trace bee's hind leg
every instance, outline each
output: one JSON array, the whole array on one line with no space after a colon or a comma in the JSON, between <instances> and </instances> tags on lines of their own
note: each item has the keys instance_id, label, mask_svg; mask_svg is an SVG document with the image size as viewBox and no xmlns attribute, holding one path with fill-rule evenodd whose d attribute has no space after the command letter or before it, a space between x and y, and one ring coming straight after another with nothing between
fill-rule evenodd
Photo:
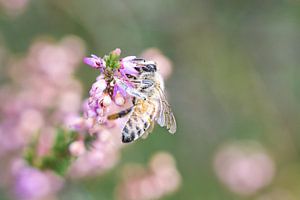
<instances>
[{"instance_id":1,"label":"bee's hind leg","mask_svg":"<svg viewBox=\"0 0 300 200\"><path fill-rule=\"evenodd\" d=\"M113 120L124 117L125 116L131 112L133 108L133 106L130 106L132 107L126 109L114 114L109 115L107 118L109 120Z\"/></svg>"}]
</instances>

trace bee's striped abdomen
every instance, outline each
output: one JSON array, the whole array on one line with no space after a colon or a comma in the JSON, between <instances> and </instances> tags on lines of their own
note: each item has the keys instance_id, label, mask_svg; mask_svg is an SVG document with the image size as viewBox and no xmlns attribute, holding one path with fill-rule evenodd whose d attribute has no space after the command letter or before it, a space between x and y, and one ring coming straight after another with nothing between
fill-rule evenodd
<instances>
[{"instance_id":1,"label":"bee's striped abdomen","mask_svg":"<svg viewBox=\"0 0 300 200\"><path fill-rule=\"evenodd\" d=\"M149 101L139 100L133 110L133 111L130 116L122 131L122 140L124 143L128 143L133 141L142 136L148 130L152 123L156 114L156 105Z\"/></svg>"}]
</instances>

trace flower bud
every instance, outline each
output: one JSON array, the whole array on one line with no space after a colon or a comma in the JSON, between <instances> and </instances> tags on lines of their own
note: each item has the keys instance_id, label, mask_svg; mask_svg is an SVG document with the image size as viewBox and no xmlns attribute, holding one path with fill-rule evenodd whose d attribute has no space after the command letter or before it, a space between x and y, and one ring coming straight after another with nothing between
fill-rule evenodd
<instances>
[{"instance_id":1,"label":"flower bud","mask_svg":"<svg viewBox=\"0 0 300 200\"><path fill-rule=\"evenodd\" d=\"M111 101L111 97L107 94L105 94L103 100L103 106L106 107L110 105L112 100Z\"/></svg>"},{"instance_id":2,"label":"flower bud","mask_svg":"<svg viewBox=\"0 0 300 200\"><path fill-rule=\"evenodd\" d=\"M98 80L93 84L91 89L90 91L90 95L98 98L98 97L102 95L102 93L105 89L107 86L107 84L105 80L104 79L100 79Z\"/></svg>"},{"instance_id":3,"label":"flower bud","mask_svg":"<svg viewBox=\"0 0 300 200\"><path fill-rule=\"evenodd\" d=\"M125 101L124 97L118 92L115 97L115 103L120 106L124 105Z\"/></svg>"},{"instance_id":4,"label":"flower bud","mask_svg":"<svg viewBox=\"0 0 300 200\"><path fill-rule=\"evenodd\" d=\"M98 86L101 91L102 91L106 88L107 84L105 80L103 79L101 79L96 82L98 82Z\"/></svg>"},{"instance_id":5,"label":"flower bud","mask_svg":"<svg viewBox=\"0 0 300 200\"><path fill-rule=\"evenodd\" d=\"M105 63L104 60L95 55L91 55L91 57L86 57L83 59L84 63L91 66L91 67L96 69L103 68L105 67Z\"/></svg>"},{"instance_id":6,"label":"flower bud","mask_svg":"<svg viewBox=\"0 0 300 200\"><path fill-rule=\"evenodd\" d=\"M117 56L120 56L121 52L121 49L117 48L111 52L113 54Z\"/></svg>"},{"instance_id":7,"label":"flower bud","mask_svg":"<svg viewBox=\"0 0 300 200\"><path fill-rule=\"evenodd\" d=\"M74 141L74 142L70 144L69 149L70 153L74 156L78 156L82 155L85 151L85 146L83 141Z\"/></svg>"}]
</instances>

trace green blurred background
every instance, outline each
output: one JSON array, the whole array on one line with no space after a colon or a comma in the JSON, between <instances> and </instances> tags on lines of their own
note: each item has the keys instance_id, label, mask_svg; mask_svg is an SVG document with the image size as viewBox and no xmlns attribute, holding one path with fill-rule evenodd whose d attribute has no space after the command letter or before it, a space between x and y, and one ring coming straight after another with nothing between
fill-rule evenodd
<instances>
[{"instance_id":1,"label":"green blurred background","mask_svg":"<svg viewBox=\"0 0 300 200\"><path fill-rule=\"evenodd\" d=\"M114 199L114 187L120 178L120 170L124 164L130 162L146 164L154 152L164 150L173 154L183 179L181 187L178 192L164 199L192 199L216 200L251 199L255 197L243 197L230 192L216 177L213 167L213 157L220 145L232 140L256 140L272 154L277 167L277 172L272 183L265 191L280 187L293 191L295 196L300 187L300 134L299 112L300 94L300 81L299 77L300 67L300 1L296 0L279 1L263 0L242 1L236 0L192 0L188 1L172 0L154 0L150 1L118 0L105 1L97 0L32 0L24 13L16 17L11 17L2 12L0 14L0 42L15 54L24 54L36 37L45 35L60 39L64 36L71 34L81 37L87 43L87 55L94 53L101 56L117 47L121 48L124 55L138 55L148 47L157 47L172 60L174 65L173 74L166 84L172 106L178 122L178 130L175 136L167 135L165 130L157 127L152 135L146 140L142 140L125 148L119 165L104 176L75 183L69 183L60 196L61 199L87 200L102 199ZM97 75L95 72L82 64L77 75L85 85L84 95L87 96L89 87Z\"/></svg>"}]
</instances>

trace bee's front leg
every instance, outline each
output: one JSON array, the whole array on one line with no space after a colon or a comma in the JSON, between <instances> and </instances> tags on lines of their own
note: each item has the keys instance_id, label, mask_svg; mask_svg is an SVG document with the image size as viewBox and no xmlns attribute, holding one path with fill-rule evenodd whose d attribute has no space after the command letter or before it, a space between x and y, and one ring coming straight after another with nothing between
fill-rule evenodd
<instances>
[{"instance_id":1,"label":"bee's front leg","mask_svg":"<svg viewBox=\"0 0 300 200\"><path fill-rule=\"evenodd\" d=\"M136 90L142 93L144 93L148 91L152 91L151 90L155 85L154 86L154 82L153 80L145 79L143 80L137 80L131 81L136 85L135 89L136 87Z\"/></svg>"},{"instance_id":2,"label":"bee's front leg","mask_svg":"<svg viewBox=\"0 0 300 200\"><path fill-rule=\"evenodd\" d=\"M144 100L148 99L147 98L147 95L143 93L132 87L129 87L126 83L119 79L115 79L117 84L118 84L118 86L122 88L124 90L130 95L135 97L140 98Z\"/></svg>"}]
</instances>

